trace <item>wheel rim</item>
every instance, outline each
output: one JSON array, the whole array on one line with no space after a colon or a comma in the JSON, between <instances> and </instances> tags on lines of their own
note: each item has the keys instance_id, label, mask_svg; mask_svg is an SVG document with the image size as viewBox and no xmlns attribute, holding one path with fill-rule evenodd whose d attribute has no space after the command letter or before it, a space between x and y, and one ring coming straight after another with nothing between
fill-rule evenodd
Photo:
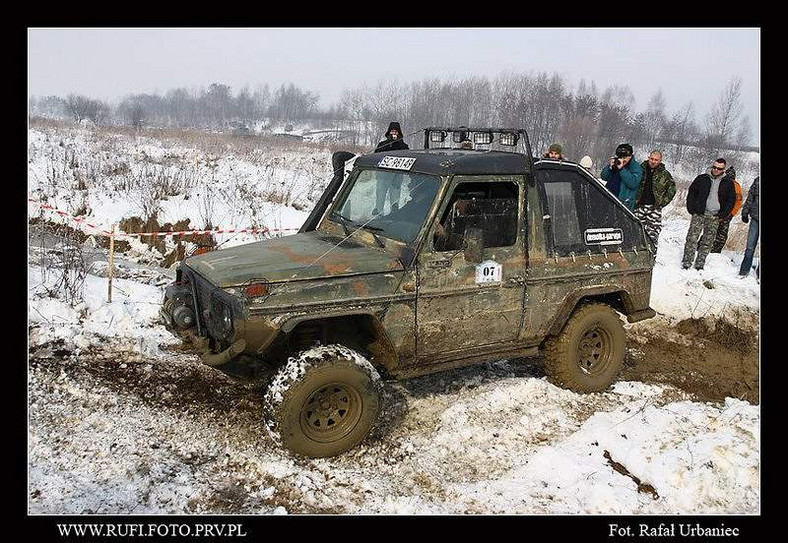
<instances>
[{"instance_id":1,"label":"wheel rim","mask_svg":"<svg viewBox=\"0 0 788 543\"><path fill-rule=\"evenodd\" d=\"M612 339L609 333L600 327L596 326L586 331L579 342L578 349L578 362L580 367L583 372L589 375L597 375L604 372L609 365L612 357Z\"/></svg>"},{"instance_id":2,"label":"wheel rim","mask_svg":"<svg viewBox=\"0 0 788 543\"><path fill-rule=\"evenodd\" d=\"M328 443L336 441L344 437L351 432L361 418L362 406L361 396L356 389L345 384L333 383L324 386L312 393L305 403L301 411L300 420L302 429L309 438L322 443Z\"/></svg>"}]
</instances>

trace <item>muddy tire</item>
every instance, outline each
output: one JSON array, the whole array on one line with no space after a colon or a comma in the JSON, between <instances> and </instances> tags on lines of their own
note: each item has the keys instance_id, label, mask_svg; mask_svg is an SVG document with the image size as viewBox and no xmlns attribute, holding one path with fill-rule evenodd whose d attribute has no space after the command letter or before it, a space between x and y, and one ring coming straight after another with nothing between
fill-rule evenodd
<instances>
[{"instance_id":1,"label":"muddy tire","mask_svg":"<svg viewBox=\"0 0 788 543\"><path fill-rule=\"evenodd\" d=\"M300 455L311 457L325 457L337 455L352 449L366 437L376 421L380 405L380 376L368 360L355 351L340 345L331 345L312 348L289 360L275 375L265 394L264 405L266 424L272 438L282 446Z\"/></svg>"},{"instance_id":2,"label":"muddy tire","mask_svg":"<svg viewBox=\"0 0 788 543\"><path fill-rule=\"evenodd\" d=\"M625 350L626 334L619 316L610 306L603 304L588 304L580 307L572 314L560 333L547 341L545 370L550 380L562 387L581 393L604 391L615 379L623 365Z\"/></svg>"}]
</instances>

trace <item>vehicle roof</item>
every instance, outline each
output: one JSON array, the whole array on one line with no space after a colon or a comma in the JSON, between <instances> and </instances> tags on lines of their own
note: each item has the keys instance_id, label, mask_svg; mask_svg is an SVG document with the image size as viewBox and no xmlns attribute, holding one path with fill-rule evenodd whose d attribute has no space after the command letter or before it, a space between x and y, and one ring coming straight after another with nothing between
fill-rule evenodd
<instances>
[{"instance_id":1,"label":"vehicle roof","mask_svg":"<svg viewBox=\"0 0 788 543\"><path fill-rule=\"evenodd\" d=\"M510 174L515 175L530 172L530 163L526 155L519 153L512 153L500 151L479 150L439 149L426 149L422 150L407 150L373 153L359 157L355 162L355 166L366 168L376 168L383 157L388 156L415 158L415 164L407 171L427 174L438 175L466 174L470 175L489 174Z\"/></svg>"}]
</instances>

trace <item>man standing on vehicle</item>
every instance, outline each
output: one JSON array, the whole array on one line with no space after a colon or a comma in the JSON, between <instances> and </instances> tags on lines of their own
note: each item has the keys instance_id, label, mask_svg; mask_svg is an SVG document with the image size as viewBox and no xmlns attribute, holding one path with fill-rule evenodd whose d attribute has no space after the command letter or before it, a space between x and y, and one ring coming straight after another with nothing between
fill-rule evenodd
<instances>
[{"instance_id":1,"label":"man standing on vehicle","mask_svg":"<svg viewBox=\"0 0 788 543\"><path fill-rule=\"evenodd\" d=\"M694 263L695 269L702 270L715 238L720 219L728 216L733 208L735 200L735 192L731 172L725 174L726 159L718 158L714 162L709 173L704 173L697 176L689 187L686 204L687 210L691 215L691 221L685 241L682 266L686 270ZM700 245L697 244L700 236Z\"/></svg>"},{"instance_id":2,"label":"man standing on vehicle","mask_svg":"<svg viewBox=\"0 0 788 543\"><path fill-rule=\"evenodd\" d=\"M654 149L649 155L648 159L641 164L644 172L642 182L635 198L636 204L634 214L643 224L646 233L654 245L656 254L657 243L662 227L662 208L669 204L675 195L676 187L674 180L662 161L662 152Z\"/></svg>"},{"instance_id":3,"label":"man standing on vehicle","mask_svg":"<svg viewBox=\"0 0 788 543\"><path fill-rule=\"evenodd\" d=\"M376 189L376 206L373 212L375 216L384 213L384 205L388 193L391 208L396 210L400 198L401 184L401 178L395 183L382 183L378 181ZM399 122L391 122L385 134L385 139L381 140L376 147L374 153L400 150L408 150L409 146L402 140L402 134Z\"/></svg>"},{"instance_id":4,"label":"man standing on vehicle","mask_svg":"<svg viewBox=\"0 0 788 543\"><path fill-rule=\"evenodd\" d=\"M399 150L406 150L410 147L402 140L402 131L398 122L391 122L385 134L384 133L385 138L378 143L374 152L383 152Z\"/></svg>"},{"instance_id":5,"label":"man standing on vehicle","mask_svg":"<svg viewBox=\"0 0 788 543\"><path fill-rule=\"evenodd\" d=\"M643 170L640 164L633 159L633 147L627 143L622 143L616 148L615 156L611 157L609 164L601 172L600 177L607 182L606 188L628 207L633 211L635 207L635 198L642 182Z\"/></svg>"}]
</instances>

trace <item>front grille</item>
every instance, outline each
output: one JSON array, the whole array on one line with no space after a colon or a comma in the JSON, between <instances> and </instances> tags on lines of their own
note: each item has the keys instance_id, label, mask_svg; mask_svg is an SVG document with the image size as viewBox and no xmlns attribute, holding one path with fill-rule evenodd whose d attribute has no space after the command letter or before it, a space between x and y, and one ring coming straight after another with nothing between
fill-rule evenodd
<instances>
[{"instance_id":1,"label":"front grille","mask_svg":"<svg viewBox=\"0 0 788 543\"><path fill-rule=\"evenodd\" d=\"M196 296L196 312L200 321L201 333L209 336L224 343L228 338L230 330L225 330L222 321L224 307L229 307L232 315L234 311L232 297L220 288L206 280L190 269L188 275L190 284L194 287L194 292Z\"/></svg>"}]
</instances>

